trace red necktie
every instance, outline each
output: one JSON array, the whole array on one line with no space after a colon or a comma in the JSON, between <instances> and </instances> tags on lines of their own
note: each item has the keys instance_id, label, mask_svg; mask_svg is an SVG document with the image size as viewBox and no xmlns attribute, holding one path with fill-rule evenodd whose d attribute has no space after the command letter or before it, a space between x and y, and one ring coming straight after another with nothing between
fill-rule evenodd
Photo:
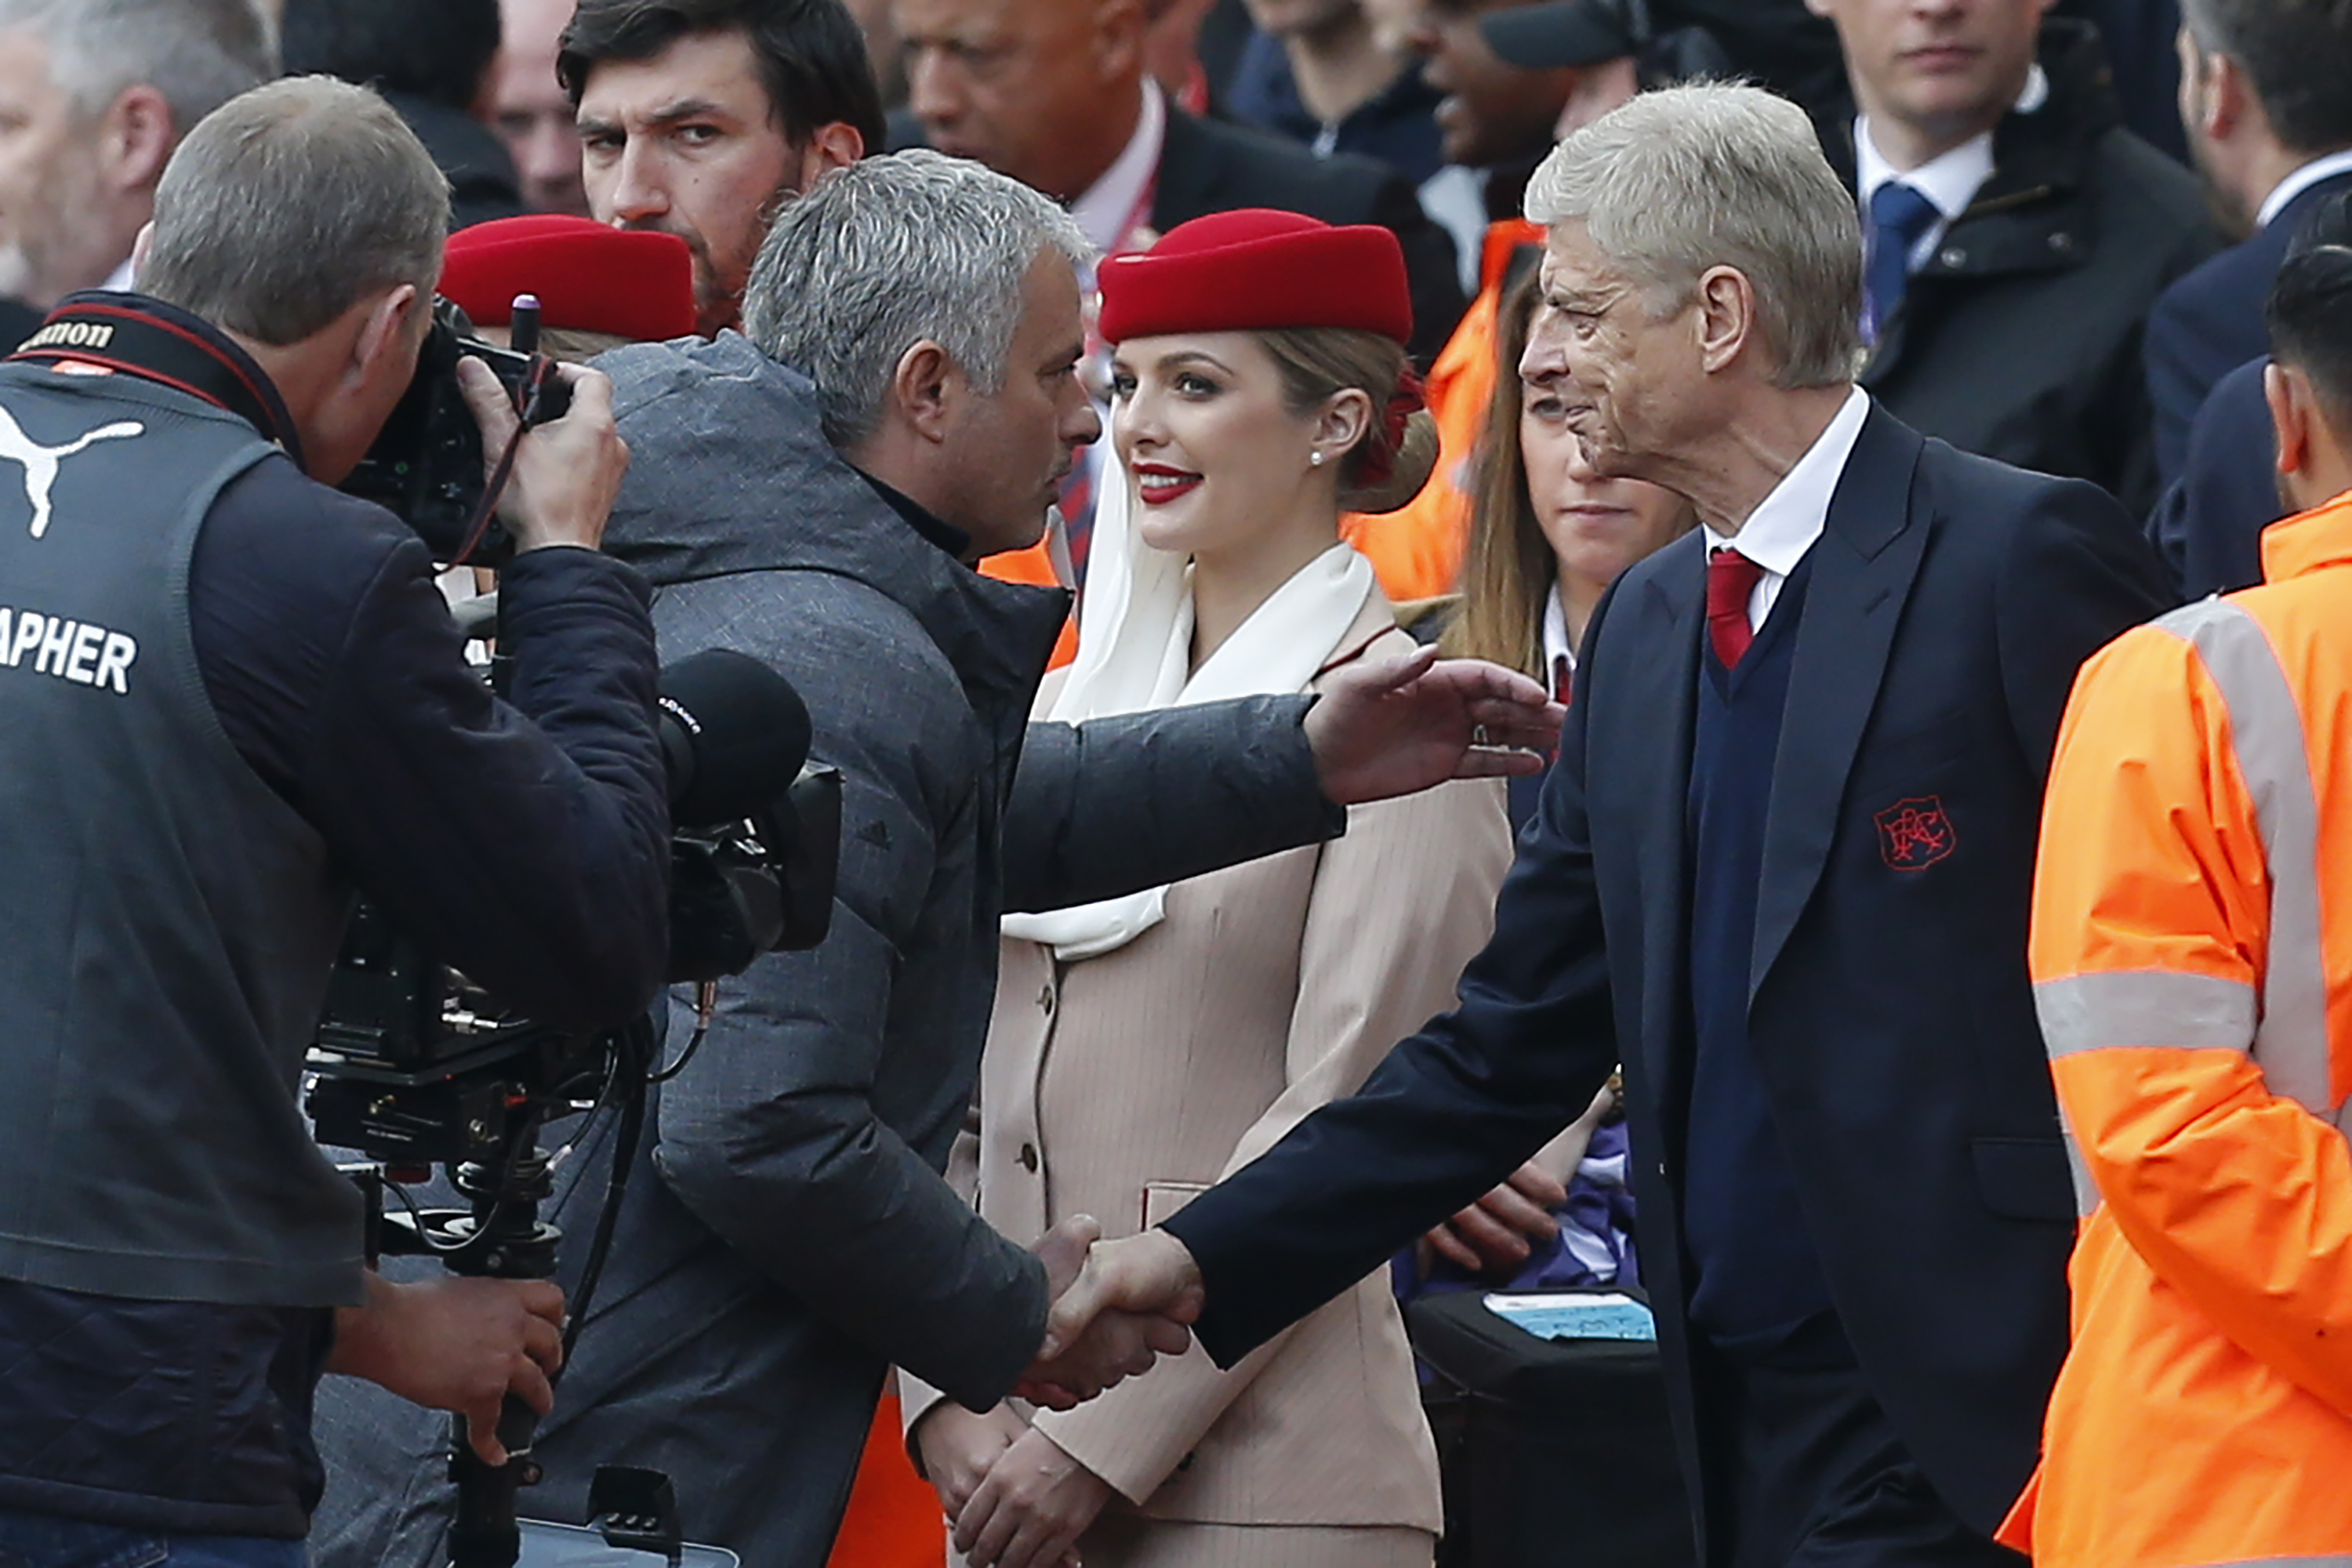
<instances>
[{"instance_id":1,"label":"red necktie","mask_svg":"<svg viewBox=\"0 0 2352 1568\"><path fill-rule=\"evenodd\" d=\"M1748 614L1750 597L1765 569L1733 548L1724 547L1710 551L1706 591L1706 613L1713 649L1727 670L1735 668L1754 640Z\"/></svg>"},{"instance_id":2,"label":"red necktie","mask_svg":"<svg viewBox=\"0 0 2352 1568\"><path fill-rule=\"evenodd\" d=\"M1566 705L1572 701L1573 683L1573 673L1571 662L1566 656L1555 656L1552 659L1552 694L1555 700Z\"/></svg>"}]
</instances>

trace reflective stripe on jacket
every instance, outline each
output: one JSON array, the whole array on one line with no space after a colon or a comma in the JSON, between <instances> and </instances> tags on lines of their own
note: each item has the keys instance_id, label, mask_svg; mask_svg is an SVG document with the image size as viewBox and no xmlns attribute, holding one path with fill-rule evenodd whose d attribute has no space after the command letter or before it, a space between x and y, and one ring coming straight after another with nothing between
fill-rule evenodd
<instances>
[{"instance_id":1,"label":"reflective stripe on jacket","mask_svg":"<svg viewBox=\"0 0 2352 1568\"><path fill-rule=\"evenodd\" d=\"M2085 1215L2071 1267L2074 1338L2048 1415L2042 1466L2001 1532L2044 1568L2195 1568L2246 1563L2352 1565L2352 1152L2344 1126L2352 1081L2352 493L2266 534L2264 586L2193 605L2123 637L2085 665L2066 715L2046 802L2030 957Z\"/></svg>"}]
</instances>

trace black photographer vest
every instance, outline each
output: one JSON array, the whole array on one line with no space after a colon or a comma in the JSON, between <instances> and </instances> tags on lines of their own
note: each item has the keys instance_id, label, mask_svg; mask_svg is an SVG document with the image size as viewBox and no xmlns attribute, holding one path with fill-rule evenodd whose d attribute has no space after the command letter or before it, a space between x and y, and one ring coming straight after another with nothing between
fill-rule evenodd
<instances>
[{"instance_id":1,"label":"black photographer vest","mask_svg":"<svg viewBox=\"0 0 2352 1568\"><path fill-rule=\"evenodd\" d=\"M79 375L18 361L0 365L0 1279L140 1300L309 1307L353 1302L361 1298L361 1211L357 1193L319 1153L297 1105L297 1080L348 908L320 836L253 773L219 726L194 658L186 600L191 555L209 509L226 483L276 451L241 417L129 374Z\"/></svg>"}]
</instances>

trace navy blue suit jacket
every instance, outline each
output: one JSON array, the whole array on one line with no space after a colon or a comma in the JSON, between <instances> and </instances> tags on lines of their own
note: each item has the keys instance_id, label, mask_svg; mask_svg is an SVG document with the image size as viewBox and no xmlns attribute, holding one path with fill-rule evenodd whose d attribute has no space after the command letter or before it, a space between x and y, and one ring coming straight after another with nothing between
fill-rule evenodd
<instances>
[{"instance_id":1,"label":"navy blue suit jacket","mask_svg":"<svg viewBox=\"0 0 2352 1568\"><path fill-rule=\"evenodd\" d=\"M2269 525L2288 514L2277 486L2275 434L2263 390L2266 356L2238 367L2223 377L2198 412L2190 430L2184 474L2165 494L2149 523L2151 536L2185 599L2253 586L2263 580L2260 535Z\"/></svg>"},{"instance_id":2,"label":"navy blue suit jacket","mask_svg":"<svg viewBox=\"0 0 2352 1568\"><path fill-rule=\"evenodd\" d=\"M2209 395L2229 371L2269 352L2263 316L2266 299L2295 233L2329 195L2352 189L2352 173L2317 182L2296 195L2269 225L2179 279L2158 297L2147 324L2143 351L2155 421L2156 458L2159 482L2168 487L2184 472L2191 423Z\"/></svg>"},{"instance_id":3,"label":"navy blue suit jacket","mask_svg":"<svg viewBox=\"0 0 2352 1568\"><path fill-rule=\"evenodd\" d=\"M1811 553L1769 811L1750 984L1750 1040L1835 1303L1869 1384L1940 1493L1966 1521L1989 1532L2026 1480L2066 1334L2065 1270L2076 1210L2024 960L2030 886L2044 773L2075 668L2093 650L2169 602L2145 537L2104 491L1968 457L1873 409ZM1691 1032L1686 798L1704 602L1703 537L1694 532L1628 571L1595 616L1559 759L1500 895L1495 938L1464 974L1458 1006L1400 1046L1358 1096L1320 1109L1272 1151L1167 1222L1200 1261L1209 1294L1200 1338L1226 1363L1345 1287L1410 1237L1486 1191L1580 1111L1613 1065L1625 1065L1642 1242L1686 1468L1698 1473L1697 1411L1707 1377L1687 1345L1678 1201Z\"/></svg>"}]
</instances>

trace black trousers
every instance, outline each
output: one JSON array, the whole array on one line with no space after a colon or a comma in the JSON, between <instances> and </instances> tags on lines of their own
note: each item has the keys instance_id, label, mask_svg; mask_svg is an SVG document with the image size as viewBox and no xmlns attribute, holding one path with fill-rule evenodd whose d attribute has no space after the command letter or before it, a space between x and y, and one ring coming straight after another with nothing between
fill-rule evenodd
<instances>
[{"instance_id":1,"label":"black trousers","mask_svg":"<svg viewBox=\"0 0 2352 1568\"><path fill-rule=\"evenodd\" d=\"M1833 1317L1811 1321L1765 1364L1737 1364L1699 1346L1702 1437L1705 1444L1710 1568L2024 1568L2025 1560L1975 1531L1954 1516L1912 1458L1864 1383Z\"/></svg>"}]
</instances>

